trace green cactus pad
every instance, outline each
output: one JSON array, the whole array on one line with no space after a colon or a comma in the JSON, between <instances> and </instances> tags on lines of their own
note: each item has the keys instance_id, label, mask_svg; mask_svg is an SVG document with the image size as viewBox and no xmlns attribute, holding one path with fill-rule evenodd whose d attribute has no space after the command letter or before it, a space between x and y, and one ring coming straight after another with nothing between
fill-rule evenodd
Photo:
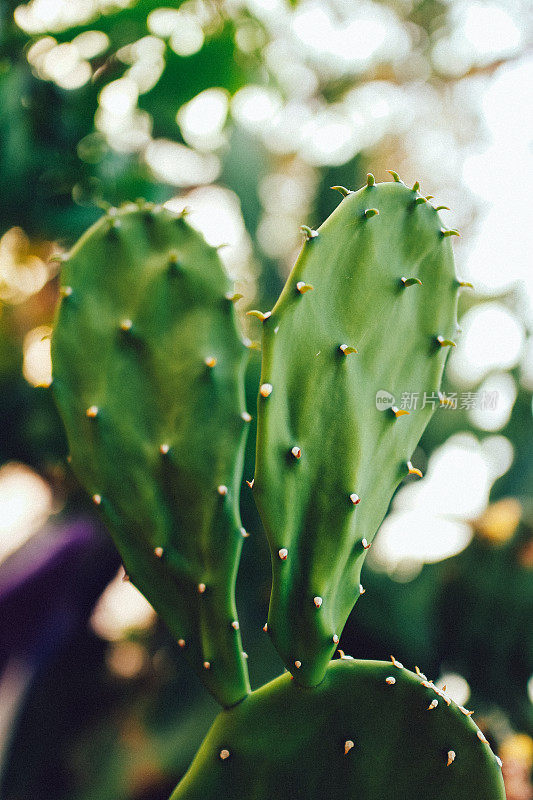
<instances>
[{"instance_id":1,"label":"green cactus pad","mask_svg":"<svg viewBox=\"0 0 533 800\"><path fill-rule=\"evenodd\" d=\"M340 660L331 663L321 684L311 689L302 688L286 674L256 691L235 708L222 712L215 721L191 766L170 800L243 800L248 797L257 800L322 800L335 797L345 800L473 800L506 800L499 762L470 716L442 693L438 694L429 682L422 686L423 677L390 663L371 661Z\"/></svg>"},{"instance_id":2,"label":"green cactus pad","mask_svg":"<svg viewBox=\"0 0 533 800\"><path fill-rule=\"evenodd\" d=\"M348 192L336 210L317 231L306 229L306 242L277 303L263 321L263 363L258 405L258 430L254 494L269 540L273 565L273 582L267 630L289 670L302 685L315 686L322 678L348 616L360 592L360 571L366 552L386 512L396 486L411 472L418 473L409 460L436 406L445 359L456 330L457 283L450 238L444 234L437 210L401 182L376 184L370 182L358 192ZM401 409L403 392L417 397L417 408ZM385 407L378 400L394 396Z\"/></svg>"},{"instance_id":3,"label":"green cactus pad","mask_svg":"<svg viewBox=\"0 0 533 800\"><path fill-rule=\"evenodd\" d=\"M87 232L73 250L63 268L63 297L53 338L54 391L66 427L74 472L101 510L123 558L127 574L165 620L209 690L226 707L238 702L250 691L235 607L234 588L243 535L238 508L244 445L250 418L244 407L243 376L248 351L238 335L229 283L217 254L181 217L151 205L132 204L107 214Z\"/></svg>"}]
</instances>

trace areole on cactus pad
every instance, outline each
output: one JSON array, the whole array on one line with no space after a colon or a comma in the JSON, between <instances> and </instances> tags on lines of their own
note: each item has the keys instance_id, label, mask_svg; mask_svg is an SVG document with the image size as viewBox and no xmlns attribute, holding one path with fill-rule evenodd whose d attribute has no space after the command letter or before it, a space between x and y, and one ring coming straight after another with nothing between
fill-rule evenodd
<instances>
[{"instance_id":1,"label":"areole on cactus pad","mask_svg":"<svg viewBox=\"0 0 533 800\"><path fill-rule=\"evenodd\" d=\"M345 199L317 231L305 228L305 245L272 312L263 315L263 359L258 404L258 427L254 494L269 540L274 571L267 630L294 679L306 686L316 685L322 678L348 616L361 591L360 574L364 558L399 482L410 473L422 474L409 460L432 414L431 403L409 410L400 407L402 393L422 397L425 392L439 404L440 383L446 356L455 334L458 289L450 240L435 208L414 189L399 182L376 184L371 174L365 187L354 193L339 187Z\"/></svg>"},{"instance_id":2,"label":"areole on cactus pad","mask_svg":"<svg viewBox=\"0 0 533 800\"><path fill-rule=\"evenodd\" d=\"M248 352L237 331L231 287L217 253L182 217L147 204L130 204L103 217L82 237L63 266L63 297L53 338L54 392L67 430L74 472L103 514L123 558L127 574L165 620L203 681L219 702L227 707L242 699L250 689L235 606L234 587L244 531L238 514L244 444L251 417L244 408L244 373Z\"/></svg>"}]
</instances>

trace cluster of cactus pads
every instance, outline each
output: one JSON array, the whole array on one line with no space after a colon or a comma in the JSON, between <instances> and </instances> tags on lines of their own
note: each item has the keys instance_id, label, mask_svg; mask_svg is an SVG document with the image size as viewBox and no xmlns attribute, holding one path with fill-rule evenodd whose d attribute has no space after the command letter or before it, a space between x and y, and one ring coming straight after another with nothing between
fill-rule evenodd
<instances>
[{"instance_id":1,"label":"cluster of cactus pads","mask_svg":"<svg viewBox=\"0 0 533 800\"><path fill-rule=\"evenodd\" d=\"M348 616L363 589L359 580L363 560L399 482L409 474L421 474L410 458L432 414L432 405L409 412L393 404L382 410L375 400L381 391L400 399L403 392L438 393L446 355L455 335L457 298L461 285L455 275L450 236L433 205L392 173L394 182L376 184L372 175L357 193L338 187L345 199L317 231L303 227L307 241L272 312L251 311L263 326L261 385L258 394L256 472L251 484L271 547L273 578L267 630L289 673L251 693L236 611L234 589L244 531L239 515L243 452L251 417L243 403L247 345L239 334L232 292L217 253L188 224L184 216L139 202L108 213L74 247L63 268L63 295L53 341L54 389L69 438L73 470L102 512L124 561L126 574L165 620L210 692L224 706L172 800L267 798L319 800L333 794L352 799L477 797L494 800L505 797L498 760L469 714L417 670L411 674L393 657L390 663L357 661L346 656L331 662Z\"/></svg>"}]
</instances>

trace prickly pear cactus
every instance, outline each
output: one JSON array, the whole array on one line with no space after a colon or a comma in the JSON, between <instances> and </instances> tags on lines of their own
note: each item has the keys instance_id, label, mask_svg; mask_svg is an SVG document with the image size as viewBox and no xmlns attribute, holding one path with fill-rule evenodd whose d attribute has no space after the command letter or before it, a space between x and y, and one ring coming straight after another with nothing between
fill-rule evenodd
<instances>
[{"instance_id":1,"label":"prickly pear cactus","mask_svg":"<svg viewBox=\"0 0 533 800\"><path fill-rule=\"evenodd\" d=\"M243 537L238 507L244 445L250 418L244 407L243 376L247 351L237 332L230 287L217 254L185 221L164 209L132 204L105 216L82 237L63 267L63 296L53 340L54 391L67 430L74 472L103 513L123 558L127 575L161 614L212 694L226 707L240 701L249 691L234 598L234 586Z\"/></svg>"},{"instance_id":2,"label":"prickly pear cactus","mask_svg":"<svg viewBox=\"0 0 533 800\"><path fill-rule=\"evenodd\" d=\"M406 671L395 659L393 663L370 661L338 660L331 663L320 686L304 690L286 674L256 691L235 708L222 712L215 721L192 765L170 800L239 800L252 797L256 800L308 800L316 798L339 797L348 800L413 800L463 800L506 800L499 759L493 754L485 737L472 720L468 710L457 706L422 675Z\"/></svg>"},{"instance_id":3,"label":"prickly pear cactus","mask_svg":"<svg viewBox=\"0 0 533 800\"><path fill-rule=\"evenodd\" d=\"M395 182L376 184L370 174L367 185L355 193L339 187L345 199L317 231L305 227L306 243L271 314L250 311L263 321L263 361L258 403L258 429L254 494L267 534L272 554L273 581L267 630L289 670L301 685L316 686L322 677L353 605L361 593L360 574L363 560L398 484L408 473L422 474L409 460L434 410L429 403L422 407L424 393L433 398L433 408L439 404L439 389L444 363L456 330L457 281L449 235L457 232L444 229L437 210L418 191L418 185L409 190L395 175ZM402 393L419 398L416 408L401 408Z\"/></svg>"}]
</instances>

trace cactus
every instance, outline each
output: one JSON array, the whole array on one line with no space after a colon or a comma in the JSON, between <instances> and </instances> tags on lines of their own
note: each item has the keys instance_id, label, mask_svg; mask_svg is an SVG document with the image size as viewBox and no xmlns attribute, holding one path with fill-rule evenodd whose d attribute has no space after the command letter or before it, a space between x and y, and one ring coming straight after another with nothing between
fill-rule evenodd
<instances>
[{"instance_id":1,"label":"cactus","mask_svg":"<svg viewBox=\"0 0 533 800\"><path fill-rule=\"evenodd\" d=\"M422 675L409 672L393 658L393 663L341 659L331 663L320 686L305 691L286 674L258 690L236 707L221 713L215 721L190 768L170 800L240 800L244 798L306 800L330 797L350 798L354 800L383 800L387 798L430 800L468 799L501 800L505 798L499 760L492 752L486 738L471 719L469 710L459 707Z\"/></svg>"},{"instance_id":2,"label":"cactus","mask_svg":"<svg viewBox=\"0 0 533 800\"><path fill-rule=\"evenodd\" d=\"M224 707L171 800L240 800L245 797L314 800L334 794L352 799L379 800L388 797L446 800L451 797L504 799L500 763L470 715L417 670L412 674L391 656L391 663L357 661L341 653L341 660L330 661L353 603L364 590L359 581L362 562L398 483L409 474L422 475L410 459L433 410L430 404L407 410L400 401L402 393L428 393L436 403L444 402L439 391L446 353L454 340L458 289L449 237L428 199L401 183L394 172L394 183L376 185L372 175L360 192L342 191L343 203L317 231L304 226L305 246L272 312L250 311L263 324L263 363L259 390L256 468L252 486L272 550L273 582L267 629L290 672L250 694L234 599L235 582L243 535L238 506L246 430L251 418L244 408L243 378L246 348L236 330L232 295L217 255L181 216L142 203L110 212L81 239L65 263L63 296L53 340L54 388L71 447L73 469L105 517L124 560L126 572L162 615L212 694ZM391 398L384 411L377 402L382 391Z\"/></svg>"},{"instance_id":3,"label":"cactus","mask_svg":"<svg viewBox=\"0 0 533 800\"><path fill-rule=\"evenodd\" d=\"M244 444L251 417L244 408L243 377L247 351L237 332L232 293L217 253L179 216L144 203L110 211L83 236L64 264L62 299L53 339L54 391L67 431L73 470L102 512L123 558L127 576L146 596L167 623L209 690L223 706L230 706L246 696L249 687L234 599L236 573L245 530L240 525L239 500Z\"/></svg>"},{"instance_id":4,"label":"cactus","mask_svg":"<svg viewBox=\"0 0 533 800\"><path fill-rule=\"evenodd\" d=\"M431 404L421 408L424 391L439 403L439 388L445 360L456 329L457 282L448 230L443 229L437 210L416 191L400 182L377 184L369 174L367 185L355 193L338 186L345 199L317 231L304 227L306 243L272 312L262 314L263 354L258 406L258 427L254 495L270 542L273 578L267 629L286 666L301 685L314 686L322 679L350 611L363 589L359 583L363 560L399 482L409 474L422 474L409 460L432 414ZM399 405L403 393L419 393L419 407L409 411ZM376 407L381 389L394 396L386 410Z\"/></svg>"}]
</instances>

